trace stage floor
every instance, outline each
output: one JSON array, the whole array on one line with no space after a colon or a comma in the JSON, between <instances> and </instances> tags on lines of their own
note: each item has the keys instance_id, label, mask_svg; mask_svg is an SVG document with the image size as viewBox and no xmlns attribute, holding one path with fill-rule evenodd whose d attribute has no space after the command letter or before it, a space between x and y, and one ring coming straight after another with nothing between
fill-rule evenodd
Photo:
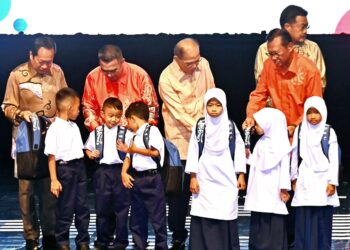
<instances>
[{"instance_id":1,"label":"stage floor","mask_svg":"<svg viewBox=\"0 0 350 250\"><path fill-rule=\"evenodd\" d=\"M18 192L17 181L11 175L10 170L6 170L2 169L0 177L0 249L3 250L24 249L25 243L22 237L22 224L18 202ZM340 198L341 206L335 209L335 213L333 219L332 249L337 250L350 250L350 213L349 200L350 192L349 178L347 173L341 174L342 179L338 191ZM240 196L239 215L238 221L239 225L239 234L241 249L244 250L248 249L249 233L249 227L250 213L243 210L243 206L244 198ZM91 216L89 230L91 238L91 249L93 249L93 241L95 238L95 225L96 217L94 209L94 196L92 192L91 182L90 180L89 193L89 200L91 211ZM149 229L149 249L154 249L154 235L150 226ZM72 227L70 236L72 249L75 249L74 242L74 238L76 235L76 231L74 227ZM190 218L188 215L186 222L187 230L190 226ZM168 235L169 247L171 244L171 234L169 231ZM133 249L132 244L127 249ZM129 237L130 242L132 242L130 235Z\"/></svg>"}]
</instances>

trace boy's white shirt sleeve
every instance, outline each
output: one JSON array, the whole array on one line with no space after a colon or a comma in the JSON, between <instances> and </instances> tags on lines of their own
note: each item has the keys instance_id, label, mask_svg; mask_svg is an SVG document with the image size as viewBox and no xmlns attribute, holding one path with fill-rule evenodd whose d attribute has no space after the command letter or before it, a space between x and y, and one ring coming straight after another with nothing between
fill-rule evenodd
<instances>
[{"instance_id":1,"label":"boy's white shirt sleeve","mask_svg":"<svg viewBox=\"0 0 350 250\"><path fill-rule=\"evenodd\" d=\"M300 127L299 126L295 129L293 137L293 141L292 148L291 165L290 177L292 181L298 178L298 131Z\"/></svg>"},{"instance_id":2,"label":"boy's white shirt sleeve","mask_svg":"<svg viewBox=\"0 0 350 250\"><path fill-rule=\"evenodd\" d=\"M235 172L238 173L246 173L246 163L245 146L244 142L238 129L236 126L235 124L235 137L236 139L235 144L234 163Z\"/></svg>"},{"instance_id":3,"label":"boy's white shirt sleeve","mask_svg":"<svg viewBox=\"0 0 350 250\"><path fill-rule=\"evenodd\" d=\"M328 170L328 183L333 185L338 186L339 185L338 178L339 169L338 146L337 137L335 132L331 127L330 131L330 135L329 142L330 143L329 148L329 155L328 153L329 158L330 166Z\"/></svg>"},{"instance_id":4,"label":"boy's white shirt sleeve","mask_svg":"<svg viewBox=\"0 0 350 250\"><path fill-rule=\"evenodd\" d=\"M96 145L95 144L95 130L91 132L90 132L89 136L84 146L84 149L87 149L91 151L95 150Z\"/></svg>"},{"instance_id":5,"label":"boy's white shirt sleeve","mask_svg":"<svg viewBox=\"0 0 350 250\"><path fill-rule=\"evenodd\" d=\"M45 145L44 154L47 155L57 155L57 132L53 123L49 128L46 134L45 141Z\"/></svg>"},{"instance_id":6,"label":"boy's white shirt sleeve","mask_svg":"<svg viewBox=\"0 0 350 250\"><path fill-rule=\"evenodd\" d=\"M163 137L158 128L154 126L151 126L150 133L149 146L152 147L153 147L159 151L160 155L160 165L163 166L164 158L164 152L165 148Z\"/></svg>"},{"instance_id":7,"label":"boy's white shirt sleeve","mask_svg":"<svg viewBox=\"0 0 350 250\"><path fill-rule=\"evenodd\" d=\"M197 141L195 133L195 126L192 128L192 132L189 144L186 163L185 170L185 172L189 174L192 173L198 173L199 152L198 142Z\"/></svg>"},{"instance_id":8,"label":"boy's white shirt sleeve","mask_svg":"<svg viewBox=\"0 0 350 250\"><path fill-rule=\"evenodd\" d=\"M291 190L290 171L290 156L288 152L282 159L280 163L281 167L280 172L280 185L279 183L280 189L282 189Z\"/></svg>"}]
</instances>

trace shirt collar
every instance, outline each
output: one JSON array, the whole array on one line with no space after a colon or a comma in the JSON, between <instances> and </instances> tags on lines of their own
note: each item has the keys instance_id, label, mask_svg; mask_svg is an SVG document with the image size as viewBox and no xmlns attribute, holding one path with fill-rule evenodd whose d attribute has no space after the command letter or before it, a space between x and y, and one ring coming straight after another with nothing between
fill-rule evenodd
<instances>
[{"instance_id":1,"label":"shirt collar","mask_svg":"<svg viewBox=\"0 0 350 250\"><path fill-rule=\"evenodd\" d=\"M141 136L144 132L145 129L148 124L146 121L144 124L140 126L138 130L136 131L136 135L139 136Z\"/></svg>"}]
</instances>

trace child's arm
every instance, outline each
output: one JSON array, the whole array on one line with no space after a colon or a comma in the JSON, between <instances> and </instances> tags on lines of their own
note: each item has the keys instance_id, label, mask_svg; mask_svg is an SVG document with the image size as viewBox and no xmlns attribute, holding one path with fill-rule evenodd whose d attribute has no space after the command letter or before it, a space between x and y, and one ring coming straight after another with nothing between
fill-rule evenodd
<instances>
[{"instance_id":1,"label":"child's arm","mask_svg":"<svg viewBox=\"0 0 350 250\"><path fill-rule=\"evenodd\" d=\"M293 135L292 154L291 152L290 176L292 183L292 190L295 191L297 179L298 177L298 155L298 132L300 128L299 125L295 130L294 137Z\"/></svg>"},{"instance_id":2,"label":"child's arm","mask_svg":"<svg viewBox=\"0 0 350 250\"><path fill-rule=\"evenodd\" d=\"M290 196L287 190L285 189L281 189L280 192L280 197L282 201L286 203L289 199L290 197Z\"/></svg>"},{"instance_id":3,"label":"child's arm","mask_svg":"<svg viewBox=\"0 0 350 250\"><path fill-rule=\"evenodd\" d=\"M330 166L328 170L328 184L326 190L328 196L332 196L335 192L336 188L339 184L338 180L339 164L339 154L338 150L339 150L337 139L337 137L334 130L331 127L330 131L329 146L329 156Z\"/></svg>"},{"instance_id":4,"label":"child's arm","mask_svg":"<svg viewBox=\"0 0 350 250\"><path fill-rule=\"evenodd\" d=\"M62 190L62 186L60 182L59 182L57 178L56 167L56 160L54 155L49 154L48 157L49 172L50 172L51 185L50 189L52 194L56 197L58 198L59 194Z\"/></svg>"},{"instance_id":5,"label":"child's arm","mask_svg":"<svg viewBox=\"0 0 350 250\"><path fill-rule=\"evenodd\" d=\"M127 171L129 170L131 164L130 158L127 156L124 161L123 164L121 174L122 182L125 187L129 189L131 189L133 186L133 182L134 180L131 175L129 175Z\"/></svg>"},{"instance_id":6,"label":"child's arm","mask_svg":"<svg viewBox=\"0 0 350 250\"><path fill-rule=\"evenodd\" d=\"M200 190L199 184L197 179L196 177L196 173L191 173L190 186L190 191L194 194L198 194Z\"/></svg>"},{"instance_id":7,"label":"child's arm","mask_svg":"<svg viewBox=\"0 0 350 250\"><path fill-rule=\"evenodd\" d=\"M127 144L123 143L122 142L118 140L117 143L117 149L123 152L131 154L137 153L142 155L152 157L156 157L160 156L159 150L158 150L152 146L150 147L152 148L148 149L138 148L131 140L131 143L129 147L128 148Z\"/></svg>"},{"instance_id":8,"label":"child's arm","mask_svg":"<svg viewBox=\"0 0 350 250\"><path fill-rule=\"evenodd\" d=\"M94 150L92 151L88 149L85 150L85 151L89 159L94 160L94 159L99 157L100 154L98 150Z\"/></svg>"},{"instance_id":9,"label":"child's arm","mask_svg":"<svg viewBox=\"0 0 350 250\"><path fill-rule=\"evenodd\" d=\"M280 163L280 179L279 183L280 195L281 200L285 202L289 200L289 194L287 191L291 189L291 185L289 169L290 161L290 155L288 152L282 159Z\"/></svg>"}]
</instances>

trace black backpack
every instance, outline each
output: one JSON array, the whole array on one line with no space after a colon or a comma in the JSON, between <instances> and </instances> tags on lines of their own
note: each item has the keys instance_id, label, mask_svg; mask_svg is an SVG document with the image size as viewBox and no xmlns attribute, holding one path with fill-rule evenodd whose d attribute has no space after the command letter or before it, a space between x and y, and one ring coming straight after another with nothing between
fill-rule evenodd
<instances>
[{"instance_id":1,"label":"black backpack","mask_svg":"<svg viewBox=\"0 0 350 250\"><path fill-rule=\"evenodd\" d=\"M201 156L204 148L205 136L205 118L203 117L197 121L195 131L199 149L199 159ZM235 129L235 124L230 118L229 121L229 146L232 160L234 161L235 147L236 138Z\"/></svg>"},{"instance_id":2,"label":"black backpack","mask_svg":"<svg viewBox=\"0 0 350 250\"><path fill-rule=\"evenodd\" d=\"M44 153L45 139L47 131L51 123L51 121L47 117L34 115L31 118L31 122L29 123L23 120L18 127L16 139L16 154L17 174L19 179L37 179L49 177L48 161L47 157Z\"/></svg>"},{"instance_id":3,"label":"black backpack","mask_svg":"<svg viewBox=\"0 0 350 250\"><path fill-rule=\"evenodd\" d=\"M98 158L95 158L95 160L98 164L103 157L104 147L104 129L105 125L101 125L103 126L96 127L95 130L95 147L100 153ZM116 141L121 140L124 144L125 142L125 137L127 129L125 127L121 126L118 125L117 136ZM118 152L119 157L123 162L127 153L117 150Z\"/></svg>"},{"instance_id":4,"label":"black backpack","mask_svg":"<svg viewBox=\"0 0 350 250\"><path fill-rule=\"evenodd\" d=\"M322 138L320 143L321 143L322 150L324 154L327 158L329 160L329 146L330 133L331 125L327 124L326 123ZM300 123L298 131L298 144L297 148L298 152L298 167L300 166L302 159L300 155L300 130L301 132L302 123ZM338 143L338 154L339 166L341 166L341 149Z\"/></svg>"},{"instance_id":5,"label":"black backpack","mask_svg":"<svg viewBox=\"0 0 350 250\"><path fill-rule=\"evenodd\" d=\"M152 158L157 164L157 168L161 175L164 187L165 193L167 196L177 195L181 193L183 189L183 167L181 161L179 152L176 146L168 140L163 137L165 147L164 162L163 167L160 166L160 158L158 157L154 158L153 156ZM145 129L143 135L143 141L146 148L149 149L150 147L149 142L151 125L148 124Z\"/></svg>"}]
</instances>

